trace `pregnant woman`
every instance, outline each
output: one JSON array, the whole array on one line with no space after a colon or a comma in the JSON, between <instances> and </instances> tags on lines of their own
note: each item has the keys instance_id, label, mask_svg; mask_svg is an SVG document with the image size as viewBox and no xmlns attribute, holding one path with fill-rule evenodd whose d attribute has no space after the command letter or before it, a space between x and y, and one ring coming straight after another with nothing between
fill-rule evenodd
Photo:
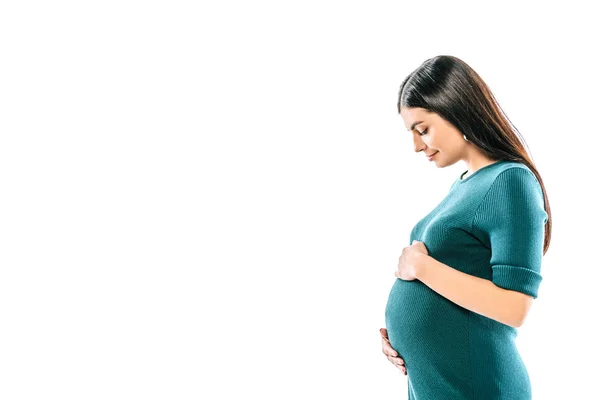
<instances>
[{"instance_id":1,"label":"pregnant woman","mask_svg":"<svg viewBox=\"0 0 600 400\"><path fill-rule=\"evenodd\" d=\"M549 246L551 234L551 212L543 182L516 129L504 114L488 87L476 72L462 60L451 56L439 56L427 60L404 80L399 91L398 110L408 131L412 133L415 152L421 152L440 168L464 161L468 169L458 176L441 202L412 228L408 245L403 249L385 310L386 329L381 329L384 355L407 375L409 400L532 400L532 392L529 375L515 344L517 328L523 324L541 283L541 261Z\"/></svg>"}]
</instances>

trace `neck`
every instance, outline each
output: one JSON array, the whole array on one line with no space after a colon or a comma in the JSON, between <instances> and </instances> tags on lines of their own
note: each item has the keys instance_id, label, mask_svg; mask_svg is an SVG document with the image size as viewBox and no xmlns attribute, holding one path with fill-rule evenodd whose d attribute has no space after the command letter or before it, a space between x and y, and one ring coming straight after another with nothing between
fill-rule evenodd
<instances>
[{"instance_id":1,"label":"neck","mask_svg":"<svg viewBox=\"0 0 600 400\"><path fill-rule=\"evenodd\" d=\"M498 159L493 159L486 156L478 152L473 152L467 155L463 160L466 164L468 171L463 177L463 179L469 176L481 168L499 161Z\"/></svg>"}]
</instances>

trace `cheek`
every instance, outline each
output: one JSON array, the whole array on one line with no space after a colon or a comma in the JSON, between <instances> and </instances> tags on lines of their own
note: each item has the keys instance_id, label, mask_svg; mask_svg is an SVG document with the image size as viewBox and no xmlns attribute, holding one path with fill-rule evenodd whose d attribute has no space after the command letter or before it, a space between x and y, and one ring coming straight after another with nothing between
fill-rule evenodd
<instances>
[{"instance_id":1,"label":"cheek","mask_svg":"<svg viewBox=\"0 0 600 400\"><path fill-rule=\"evenodd\" d=\"M443 134L441 136L439 133L436 135L432 135L429 137L427 142L428 146L434 149L441 151L448 151L453 148L453 145L452 141L448 141L448 140L447 136L446 139Z\"/></svg>"},{"instance_id":2,"label":"cheek","mask_svg":"<svg viewBox=\"0 0 600 400\"><path fill-rule=\"evenodd\" d=\"M433 149L439 149L440 146L443 146L443 143L440 143L440 140L434 135L428 135L425 137L423 137L423 141L427 144L427 146Z\"/></svg>"}]
</instances>

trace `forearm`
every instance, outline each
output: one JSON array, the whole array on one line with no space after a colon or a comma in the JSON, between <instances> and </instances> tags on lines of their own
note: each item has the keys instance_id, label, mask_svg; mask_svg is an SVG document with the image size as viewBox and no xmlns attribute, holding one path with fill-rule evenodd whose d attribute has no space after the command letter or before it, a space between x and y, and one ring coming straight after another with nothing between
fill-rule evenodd
<instances>
[{"instance_id":1,"label":"forearm","mask_svg":"<svg viewBox=\"0 0 600 400\"><path fill-rule=\"evenodd\" d=\"M414 266L414 273L415 277L437 293L464 308L513 327L520 326L524 317L523 303L518 297L518 293L499 287L489 280L477 277L464 273L436 260L428 255L423 254Z\"/></svg>"}]
</instances>

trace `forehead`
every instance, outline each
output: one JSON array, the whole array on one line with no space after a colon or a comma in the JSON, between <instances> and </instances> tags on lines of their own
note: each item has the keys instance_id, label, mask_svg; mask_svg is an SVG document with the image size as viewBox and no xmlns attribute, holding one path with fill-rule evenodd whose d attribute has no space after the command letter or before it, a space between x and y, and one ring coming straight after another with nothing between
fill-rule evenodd
<instances>
[{"instance_id":1,"label":"forehead","mask_svg":"<svg viewBox=\"0 0 600 400\"><path fill-rule=\"evenodd\" d=\"M432 117L432 113L425 109L421 108L402 107L400 114L404 122L405 128L410 131L411 126L416 122L423 121L427 121Z\"/></svg>"}]
</instances>

